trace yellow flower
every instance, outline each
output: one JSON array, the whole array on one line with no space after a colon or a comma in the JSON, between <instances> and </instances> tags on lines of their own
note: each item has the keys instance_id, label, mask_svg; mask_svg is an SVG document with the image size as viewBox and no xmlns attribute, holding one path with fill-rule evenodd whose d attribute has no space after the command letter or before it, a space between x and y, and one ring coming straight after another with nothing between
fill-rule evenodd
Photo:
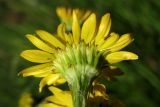
<instances>
[{"instance_id":1,"label":"yellow flower","mask_svg":"<svg viewBox=\"0 0 160 107\"><path fill-rule=\"evenodd\" d=\"M28 50L22 52L21 55L24 59L40 64L23 70L20 74L24 76L30 76L41 77L43 78L40 83L40 91L46 85L56 85L64 83L66 79L70 85L73 79L70 74L79 72L82 73L90 73L88 74L82 74L87 75L93 74L93 76L97 76L101 66L107 63L103 63L103 60L111 64L117 63L124 60L133 60L138 59L137 55L133 53L125 51L119 51L122 49L133 41L129 33L125 34L121 36L115 33L109 33L111 25L111 21L109 12L102 17L98 28L97 29L96 15L93 13L86 19L81 28L76 12L77 11L73 11L72 33L70 32L66 32L65 24L59 24L57 31L57 35L53 35L45 31L41 30L36 31L37 36L32 35L28 34L27 37L38 49ZM80 72L85 69L83 67L88 70L92 72ZM61 9L64 11L63 13L65 13L65 9ZM78 70L77 72L73 72L74 70ZM75 69L69 69L73 67ZM101 60L102 55L103 59ZM76 75L78 74L73 74Z\"/></svg>"},{"instance_id":2,"label":"yellow flower","mask_svg":"<svg viewBox=\"0 0 160 107\"><path fill-rule=\"evenodd\" d=\"M59 7L56 9L56 12L61 21L61 22L66 24L67 30L71 30L71 26L72 26L73 19L72 14L74 10L75 12L77 15L77 16L79 23L82 23L91 13L91 11L87 10L89 11L82 10L78 8L72 9L73 8Z\"/></svg>"},{"instance_id":3,"label":"yellow flower","mask_svg":"<svg viewBox=\"0 0 160 107\"><path fill-rule=\"evenodd\" d=\"M18 107L32 107L33 101L32 96L31 98L31 94L26 92L25 94L24 92L20 98L18 105Z\"/></svg>"}]
</instances>

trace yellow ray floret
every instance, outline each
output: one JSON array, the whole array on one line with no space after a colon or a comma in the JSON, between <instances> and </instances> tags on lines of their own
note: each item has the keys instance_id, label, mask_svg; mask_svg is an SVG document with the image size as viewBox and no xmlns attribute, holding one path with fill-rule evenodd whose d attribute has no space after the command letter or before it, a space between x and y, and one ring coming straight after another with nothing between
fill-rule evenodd
<instances>
[{"instance_id":1,"label":"yellow ray floret","mask_svg":"<svg viewBox=\"0 0 160 107\"><path fill-rule=\"evenodd\" d=\"M65 36L65 32L66 28L65 30L65 24L62 23L58 25L60 26L57 27L57 32L58 36L61 40L65 41L64 34Z\"/></svg>"},{"instance_id":2,"label":"yellow ray floret","mask_svg":"<svg viewBox=\"0 0 160 107\"><path fill-rule=\"evenodd\" d=\"M85 41L86 44L90 43L94 36L94 35L96 28L96 16L94 13L89 16L89 17L84 23L82 27L81 34L81 39Z\"/></svg>"},{"instance_id":3,"label":"yellow ray floret","mask_svg":"<svg viewBox=\"0 0 160 107\"><path fill-rule=\"evenodd\" d=\"M131 36L132 35L128 33L123 35L122 35L119 39L113 46L109 48L111 52L112 51L113 52L118 51L125 47L129 44L134 40Z\"/></svg>"},{"instance_id":4,"label":"yellow ray floret","mask_svg":"<svg viewBox=\"0 0 160 107\"><path fill-rule=\"evenodd\" d=\"M55 104L59 105L59 107L73 107L72 98L70 91L63 91L55 87L49 87L49 90L55 95L51 96L50 96L46 98L46 101L51 102Z\"/></svg>"},{"instance_id":5,"label":"yellow ray floret","mask_svg":"<svg viewBox=\"0 0 160 107\"><path fill-rule=\"evenodd\" d=\"M26 35L26 36L30 41L31 42L38 48L42 50L50 53L54 53L56 51L54 50L56 49L52 48L45 43L41 40L35 36L34 36L30 34Z\"/></svg>"},{"instance_id":6,"label":"yellow ray floret","mask_svg":"<svg viewBox=\"0 0 160 107\"><path fill-rule=\"evenodd\" d=\"M113 63L117 63L124 60L134 60L138 59L138 56L135 54L130 52L124 51L117 51L119 52L114 52L106 56L106 60L110 63L112 64Z\"/></svg>"},{"instance_id":7,"label":"yellow ray floret","mask_svg":"<svg viewBox=\"0 0 160 107\"><path fill-rule=\"evenodd\" d=\"M115 42L119 39L119 35L115 33L111 33L109 37L105 40L104 39L104 43L98 46L98 50L103 50L108 48L115 44Z\"/></svg>"},{"instance_id":8,"label":"yellow ray floret","mask_svg":"<svg viewBox=\"0 0 160 107\"><path fill-rule=\"evenodd\" d=\"M56 73L54 74L50 74L43 78L40 83L39 86L39 91L41 92L43 87L47 84L48 85L53 85L51 84L56 85L62 84L66 82L65 79L60 75L62 74Z\"/></svg>"},{"instance_id":9,"label":"yellow ray floret","mask_svg":"<svg viewBox=\"0 0 160 107\"><path fill-rule=\"evenodd\" d=\"M37 50L26 50L22 52L21 55L21 56L27 60L32 61L30 62L42 63L51 62L53 59L53 55L43 51Z\"/></svg>"},{"instance_id":10,"label":"yellow ray floret","mask_svg":"<svg viewBox=\"0 0 160 107\"><path fill-rule=\"evenodd\" d=\"M65 47L64 44L59 40L57 39L59 38L57 38L51 34L45 31L41 30L37 30L36 32L41 39L47 42L57 48L65 49L63 48ZM54 42L53 43L53 41L54 41Z\"/></svg>"},{"instance_id":11,"label":"yellow ray floret","mask_svg":"<svg viewBox=\"0 0 160 107\"><path fill-rule=\"evenodd\" d=\"M106 37L107 37L109 33L111 25L111 23L110 14L108 13L104 15L101 20L98 31L97 35L95 39L95 44L98 44L102 42L105 36Z\"/></svg>"},{"instance_id":12,"label":"yellow ray floret","mask_svg":"<svg viewBox=\"0 0 160 107\"><path fill-rule=\"evenodd\" d=\"M44 63L46 64L42 64L30 67L23 70L18 74L21 75L21 73L24 77L29 76L42 77L43 77L51 73L53 69L52 63Z\"/></svg>"}]
</instances>

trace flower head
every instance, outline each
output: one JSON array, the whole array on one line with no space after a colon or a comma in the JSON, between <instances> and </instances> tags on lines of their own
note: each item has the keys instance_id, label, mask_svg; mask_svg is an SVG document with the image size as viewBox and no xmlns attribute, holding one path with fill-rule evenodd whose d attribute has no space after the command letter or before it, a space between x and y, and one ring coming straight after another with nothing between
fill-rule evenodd
<instances>
[{"instance_id":1,"label":"flower head","mask_svg":"<svg viewBox=\"0 0 160 107\"><path fill-rule=\"evenodd\" d=\"M70 89L72 92L73 102L75 106L82 103L85 105L86 99L88 95L88 91L93 82L98 76L102 74L104 67L109 67L115 63L125 60L134 60L139 59L137 55L131 52L123 51L119 51L122 49L133 41L130 34L128 33L121 36L115 32L110 33L111 21L109 12L102 17L99 25L97 25L96 15L93 12L82 24L82 26L80 25L77 13L74 9L73 13L68 10L72 15L72 22L71 31L68 31L65 24L60 24L57 29L57 35L53 35L45 31L41 30L35 31L38 36L31 35L27 35L27 37L38 49L22 51L21 55L22 57L32 62L39 63L41 64L30 68L25 69L20 73L24 76L28 76L43 77L40 83L40 91L46 85L56 85L61 84L67 81ZM102 96L102 92L95 91L94 94L96 96ZM102 90L104 85L95 85L95 87L101 87ZM102 97L106 100L106 95ZM67 12L62 9L65 12L61 12L63 13Z\"/></svg>"}]
</instances>

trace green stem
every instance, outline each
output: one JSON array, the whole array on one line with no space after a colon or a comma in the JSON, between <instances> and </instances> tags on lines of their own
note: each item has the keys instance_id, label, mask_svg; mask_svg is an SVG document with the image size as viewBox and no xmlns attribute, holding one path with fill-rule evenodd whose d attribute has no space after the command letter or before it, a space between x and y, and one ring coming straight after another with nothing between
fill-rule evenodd
<instances>
[{"instance_id":1,"label":"green stem","mask_svg":"<svg viewBox=\"0 0 160 107\"><path fill-rule=\"evenodd\" d=\"M85 84L82 85L78 83L73 83L70 88L71 88L72 93L73 103L74 107L87 107L87 97L89 84L83 85Z\"/></svg>"},{"instance_id":2,"label":"green stem","mask_svg":"<svg viewBox=\"0 0 160 107\"><path fill-rule=\"evenodd\" d=\"M80 92L82 91L77 92L77 90L75 91L73 91L73 103L74 107L87 107L87 103L86 92Z\"/></svg>"}]
</instances>

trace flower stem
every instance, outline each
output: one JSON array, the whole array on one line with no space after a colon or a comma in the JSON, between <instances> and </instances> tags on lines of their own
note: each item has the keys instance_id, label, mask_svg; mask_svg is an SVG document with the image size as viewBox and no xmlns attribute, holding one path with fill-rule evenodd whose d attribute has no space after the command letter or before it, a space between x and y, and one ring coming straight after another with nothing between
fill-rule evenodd
<instances>
[{"instance_id":1,"label":"flower stem","mask_svg":"<svg viewBox=\"0 0 160 107\"><path fill-rule=\"evenodd\" d=\"M86 99L87 101L86 95L86 91L85 93L80 91L79 92L75 91L73 93L73 103L74 107L87 107L87 102Z\"/></svg>"},{"instance_id":2,"label":"flower stem","mask_svg":"<svg viewBox=\"0 0 160 107\"><path fill-rule=\"evenodd\" d=\"M73 103L74 107L87 107L87 99L88 89L90 85L88 84L88 80L86 83L83 83L87 85L82 85L78 83L75 83L71 85L71 89L72 93Z\"/></svg>"}]
</instances>

